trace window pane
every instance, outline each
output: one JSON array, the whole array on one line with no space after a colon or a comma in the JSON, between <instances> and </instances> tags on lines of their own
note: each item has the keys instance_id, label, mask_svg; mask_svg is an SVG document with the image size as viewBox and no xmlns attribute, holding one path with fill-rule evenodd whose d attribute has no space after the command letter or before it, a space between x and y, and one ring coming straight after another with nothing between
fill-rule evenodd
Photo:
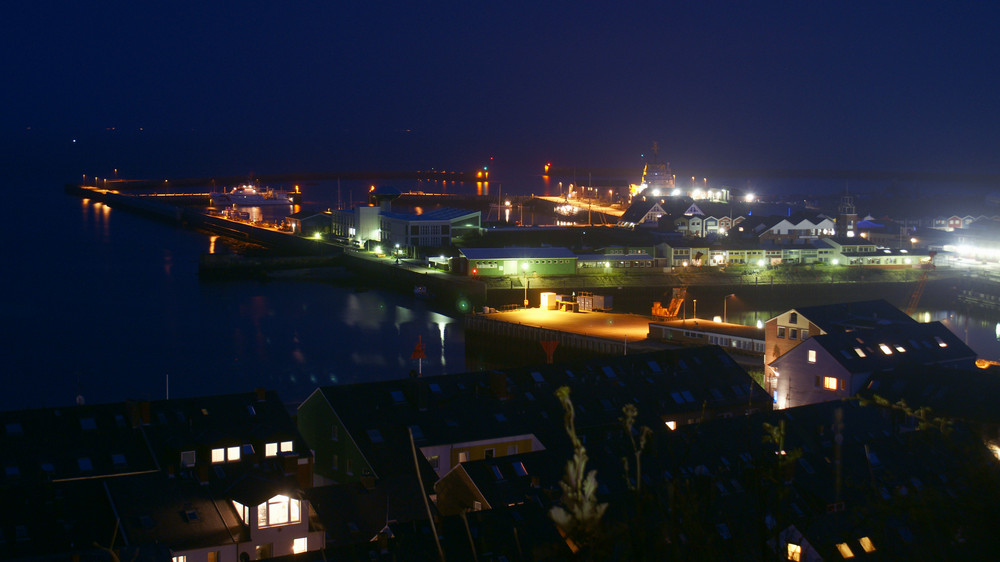
<instances>
[{"instance_id":1,"label":"window pane","mask_svg":"<svg viewBox=\"0 0 1000 562\"><path fill-rule=\"evenodd\" d=\"M268 525L276 525L288 523L289 511L288 496L278 495L268 501L268 518L267 516Z\"/></svg>"},{"instance_id":2,"label":"window pane","mask_svg":"<svg viewBox=\"0 0 1000 562\"><path fill-rule=\"evenodd\" d=\"M281 452L292 452L293 450L293 442L291 441L285 441L281 442L280 447Z\"/></svg>"},{"instance_id":3,"label":"window pane","mask_svg":"<svg viewBox=\"0 0 1000 562\"><path fill-rule=\"evenodd\" d=\"M240 447L231 447L227 448L227 457L229 461L238 461L240 458Z\"/></svg>"},{"instance_id":4,"label":"window pane","mask_svg":"<svg viewBox=\"0 0 1000 562\"><path fill-rule=\"evenodd\" d=\"M265 446L265 454L267 457L276 456L278 453L278 443L267 443Z\"/></svg>"},{"instance_id":5,"label":"window pane","mask_svg":"<svg viewBox=\"0 0 1000 562\"><path fill-rule=\"evenodd\" d=\"M220 449L212 449L212 463L219 463L224 462L225 458L224 453L224 449L218 448Z\"/></svg>"}]
</instances>

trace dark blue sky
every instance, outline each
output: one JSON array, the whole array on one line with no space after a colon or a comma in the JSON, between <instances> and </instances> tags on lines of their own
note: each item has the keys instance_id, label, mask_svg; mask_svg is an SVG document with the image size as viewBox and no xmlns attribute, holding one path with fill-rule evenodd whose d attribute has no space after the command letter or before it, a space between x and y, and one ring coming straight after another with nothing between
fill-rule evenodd
<instances>
[{"instance_id":1,"label":"dark blue sky","mask_svg":"<svg viewBox=\"0 0 1000 562\"><path fill-rule=\"evenodd\" d=\"M124 176L144 177L370 169L473 168L495 155L494 170L535 169L546 161L565 166L635 167L654 139L675 168L749 168L932 171L1000 173L1000 44L996 32L1000 7L990 2L547 2L291 2L92 2L24 2L0 16L4 74L0 91L0 161L8 175L108 175L116 166Z\"/></svg>"}]
</instances>

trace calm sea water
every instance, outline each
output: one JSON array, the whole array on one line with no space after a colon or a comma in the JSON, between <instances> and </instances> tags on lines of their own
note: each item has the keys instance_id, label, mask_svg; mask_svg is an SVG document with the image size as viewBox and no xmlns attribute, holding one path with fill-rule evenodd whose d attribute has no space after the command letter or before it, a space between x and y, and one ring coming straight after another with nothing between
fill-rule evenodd
<instances>
[{"instance_id":1,"label":"calm sea water","mask_svg":"<svg viewBox=\"0 0 1000 562\"><path fill-rule=\"evenodd\" d=\"M177 397L248 391L259 386L277 390L289 404L302 400L319 385L406 377L418 364L409 358L419 337L425 345L427 357L420 366L426 375L467 371L463 333L460 320L434 310L408 296L307 281L249 281L201 282L197 274L198 257L211 250L213 237L64 194L61 185L54 183L19 189L13 215L3 222L6 261L2 283L5 320L1 328L5 390L0 393L1 410L69 405L81 398L89 404L139 398ZM996 312L945 309L922 312L921 320L941 320L986 359L1000 359ZM528 177L521 182L484 185L431 182L395 182L399 189L496 195L502 193L554 193L552 182ZM325 207L363 198L369 182L325 182L304 186L306 204ZM750 322L749 312L731 310Z\"/></svg>"},{"instance_id":2,"label":"calm sea water","mask_svg":"<svg viewBox=\"0 0 1000 562\"><path fill-rule=\"evenodd\" d=\"M213 237L64 194L60 184L19 190L18 209L31 210L3 224L7 247L3 286L5 318L2 328L5 389L0 395L0 410L74 404L80 395L88 404L136 398L160 398L175 397L249 391L259 386L277 390L287 402L299 401L320 385L404 377L419 364L409 358L419 337L425 345L427 357L420 366L426 375L465 371L463 331L458 320L430 309L411 297L307 281L255 282L251 281L201 282L197 273L198 258L211 248Z\"/></svg>"}]
</instances>

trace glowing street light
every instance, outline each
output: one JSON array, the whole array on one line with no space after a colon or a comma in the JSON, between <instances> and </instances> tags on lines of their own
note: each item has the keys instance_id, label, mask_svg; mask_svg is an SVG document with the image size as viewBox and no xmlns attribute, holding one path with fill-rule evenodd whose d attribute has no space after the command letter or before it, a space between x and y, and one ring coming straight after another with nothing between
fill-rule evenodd
<instances>
[{"instance_id":1,"label":"glowing street light","mask_svg":"<svg viewBox=\"0 0 1000 562\"><path fill-rule=\"evenodd\" d=\"M522 263L522 268L524 275L525 279L524 288L524 298L523 302L525 310L528 307L527 286L528 281L527 280L528 262L526 261Z\"/></svg>"}]
</instances>

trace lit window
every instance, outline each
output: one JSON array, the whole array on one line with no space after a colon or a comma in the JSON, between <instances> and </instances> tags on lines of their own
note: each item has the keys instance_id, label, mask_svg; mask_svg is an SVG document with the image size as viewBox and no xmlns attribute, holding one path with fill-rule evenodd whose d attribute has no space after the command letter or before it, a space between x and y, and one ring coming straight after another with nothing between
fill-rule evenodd
<instances>
[{"instance_id":1,"label":"lit window","mask_svg":"<svg viewBox=\"0 0 1000 562\"><path fill-rule=\"evenodd\" d=\"M282 441L280 444L280 451L283 453L288 453L293 452L293 441Z\"/></svg>"},{"instance_id":2,"label":"lit window","mask_svg":"<svg viewBox=\"0 0 1000 562\"><path fill-rule=\"evenodd\" d=\"M468 462L469 458L469 453L466 451L460 451L458 455L458 459L459 463Z\"/></svg>"},{"instance_id":3,"label":"lit window","mask_svg":"<svg viewBox=\"0 0 1000 562\"><path fill-rule=\"evenodd\" d=\"M225 461L225 450L221 448L216 449L212 449L212 463L220 463Z\"/></svg>"},{"instance_id":4,"label":"lit window","mask_svg":"<svg viewBox=\"0 0 1000 562\"><path fill-rule=\"evenodd\" d=\"M902 346L897 344L895 347L896 350L901 353L905 353L906 351L906 349Z\"/></svg>"},{"instance_id":5,"label":"lit window","mask_svg":"<svg viewBox=\"0 0 1000 562\"><path fill-rule=\"evenodd\" d=\"M265 457L272 457L278 455L278 443L265 443Z\"/></svg>"},{"instance_id":6,"label":"lit window","mask_svg":"<svg viewBox=\"0 0 1000 562\"><path fill-rule=\"evenodd\" d=\"M180 555L178 556L173 556L171 559L172 562L187 562L187 558L186 555Z\"/></svg>"},{"instance_id":7,"label":"lit window","mask_svg":"<svg viewBox=\"0 0 1000 562\"><path fill-rule=\"evenodd\" d=\"M240 449L239 445L234 447L227 447L227 461L236 461L240 460Z\"/></svg>"},{"instance_id":8,"label":"lit window","mask_svg":"<svg viewBox=\"0 0 1000 562\"><path fill-rule=\"evenodd\" d=\"M801 561L801 545L791 543L787 543L787 560L797 562Z\"/></svg>"},{"instance_id":9,"label":"lit window","mask_svg":"<svg viewBox=\"0 0 1000 562\"><path fill-rule=\"evenodd\" d=\"M866 553L870 553L876 550L870 538L868 537L862 537L859 541L863 549Z\"/></svg>"},{"instance_id":10,"label":"lit window","mask_svg":"<svg viewBox=\"0 0 1000 562\"><path fill-rule=\"evenodd\" d=\"M293 554L303 553L307 551L307 538L305 537L294 539L293 544L292 550Z\"/></svg>"},{"instance_id":11,"label":"lit window","mask_svg":"<svg viewBox=\"0 0 1000 562\"><path fill-rule=\"evenodd\" d=\"M263 527L286 525L292 523L296 523L300 521L300 501L284 495L277 495L266 502L258 505L258 526Z\"/></svg>"},{"instance_id":12,"label":"lit window","mask_svg":"<svg viewBox=\"0 0 1000 562\"><path fill-rule=\"evenodd\" d=\"M838 379L834 377L824 377L823 383L825 389L830 390L837 390L838 384Z\"/></svg>"},{"instance_id":13,"label":"lit window","mask_svg":"<svg viewBox=\"0 0 1000 562\"><path fill-rule=\"evenodd\" d=\"M855 347L854 350L857 355L861 358L865 358L866 354L863 350L863 349L859 347Z\"/></svg>"},{"instance_id":14,"label":"lit window","mask_svg":"<svg viewBox=\"0 0 1000 562\"><path fill-rule=\"evenodd\" d=\"M816 363L816 351L814 350L808 350L808 362L811 363Z\"/></svg>"},{"instance_id":15,"label":"lit window","mask_svg":"<svg viewBox=\"0 0 1000 562\"><path fill-rule=\"evenodd\" d=\"M939 347L944 348L948 347L948 344L944 341L939 336L935 336L934 338L937 343Z\"/></svg>"},{"instance_id":16,"label":"lit window","mask_svg":"<svg viewBox=\"0 0 1000 562\"><path fill-rule=\"evenodd\" d=\"M854 557L853 553L847 544L848 543L838 543L836 546L839 552L845 559L849 559Z\"/></svg>"},{"instance_id":17,"label":"lit window","mask_svg":"<svg viewBox=\"0 0 1000 562\"><path fill-rule=\"evenodd\" d=\"M884 344L879 344L879 347L882 352L886 355L891 355L892 353L892 349L887 345L883 343Z\"/></svg>"},{"instance_id":18,"label":"lit window","mask_svg":"<svg viewBox=\"0 0 1000 562\"><path fill-rule=\"evenodd\" d=\"M244 524L249 524L249 507L242 504L234 500L232 502L236 510L238 515Z\"/></svg>"},{"instance_id":19,"label":"lit window","mask_svg":"<svg viewBox=\"0 0 1000 562\"><path fill-rule=\"evenodd\" d=\"M668 421L664 424L671 430L675 430L676 428L676 421Z\"/></svg>"}]
</instances>

